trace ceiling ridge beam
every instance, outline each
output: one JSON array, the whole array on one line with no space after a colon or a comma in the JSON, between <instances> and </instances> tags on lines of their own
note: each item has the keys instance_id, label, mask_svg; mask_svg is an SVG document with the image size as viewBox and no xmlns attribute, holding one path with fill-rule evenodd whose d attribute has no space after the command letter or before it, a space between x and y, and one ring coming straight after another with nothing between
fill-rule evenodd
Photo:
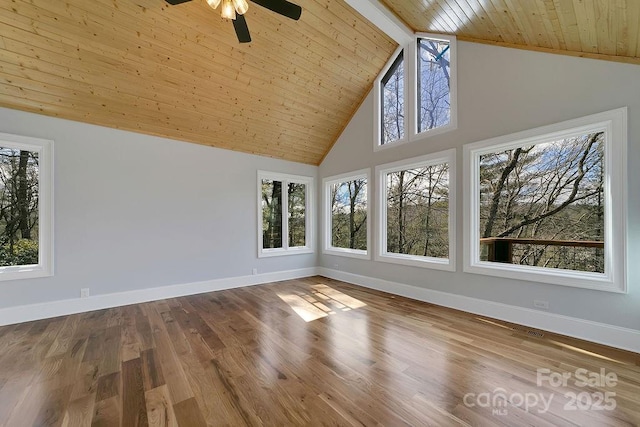
<instances>
[{"instance_id":1,"label":"ceiling ridge beam","mask_svg":"<svg viewBox=\"0 0 640 427\"><path fill-rule=\"evenodd\" d=\"M377 0L345 0L346 3L353 8L384 33L394 40L400 45L403 46L411 42L414 38L414 32Z\"/></svg>"}]
</instances>

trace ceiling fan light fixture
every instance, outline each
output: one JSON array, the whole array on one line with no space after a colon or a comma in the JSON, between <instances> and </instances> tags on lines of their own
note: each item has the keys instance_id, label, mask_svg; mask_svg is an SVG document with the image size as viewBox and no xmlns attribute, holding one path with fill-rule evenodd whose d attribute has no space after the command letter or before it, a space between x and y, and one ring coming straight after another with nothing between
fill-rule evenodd
<instances>
[{"instance_id":1,"label":"ceiling fan light fixture","mask_svg":"<svg viewBox=\"0 0 640 427\"><path fill-rule=\"evenodd\" d=\"M245 14L247 11L249 6L247 1L245 0L232 0L232 2L235 8L236 13L240 14L241 15Z\"/></svg>"},{"instance_id":2,"label":"ceiling fan light fixture","mask_svg":"<svg viewBox=\"0 0 640 427\"><path fill-rule=\"evenodd\" d=\"M207 0L208 5L212 8L215 9L218 7L221 1L222 0Z\"/></svg>"},{"instance_id":3,"label":"ceiling fan light fixture","mask_svg":"<svg viewBox=\"0 0 640 427\"><path fill-rule=\"evenodd\" d=\"M233 20L236 19L236 12L233 4L231 0L222 0L221 14L222 18L229 19Z\"/></svg>"}]
</instances>

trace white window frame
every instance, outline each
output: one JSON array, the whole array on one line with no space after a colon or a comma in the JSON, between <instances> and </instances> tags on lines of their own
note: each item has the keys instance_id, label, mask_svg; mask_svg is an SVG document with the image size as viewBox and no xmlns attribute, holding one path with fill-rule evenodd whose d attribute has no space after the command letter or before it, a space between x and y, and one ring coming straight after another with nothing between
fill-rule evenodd
<instances>
[{"instance_id":1,"label":"white window frame","mask_svg":"<svg viewBox=\"0 0 640 427\"><path fill-rule=\"evenodd\" d=\"M464 145L464 198L466 206L464 212L464 268L465 272L558 285L622 293L627 292L626 275L626 193L627 107L609 111L534 129ZM484 154L592 133L598 131L605 131L605 180L604 184L605 210L605 273L586 272L531 266L499 263L480 260L479 199L479 157Z\"/></svg>"},{"instance_id":2,"label":"white window frame","mask_svg":"<svg viewBox=\"0 0 640 427\"><path fill-rule=\"evenodd\" d=\"M456 149L450 149L427 155L377 166L375 172L377 183L377 219L376 236L377 250L375 254L375 261L392 263L448 271L456 271L455 257L456 251ZM387 252L387 230L386 221L387 211L386 207L387 195L386 175L389 173L428 166L441 164L448 163L449 167L449 207L448 226L449 254L447 259L441 258L391 253Z\"/></svg>"},{"instance_id":3,"label":"white window frame","mask_svg":"<svg viewBox=\"0 0 640 427\"><path fill-rule=\"evenodd\" d=\"M257 174L257 195L258 241L258 258L290 255L314 253L313 233L314 185L314 181L313 177L303 176L288 174L264 171L259 170ZM282 230L283 246L280 248L263 248L262 198L262 179L278 181L282 181ZM288 183L305 184L305 246L289 247L288 236L289 227L288 216Z\"/></svg>"},{"instance_id":4,"label":"white window frame","mask_svg":"<svg viewBox=\"0 0 640 427\"><path fill-rule=\"evenodd\" d=\"M458 118L457 109L457 40L455 36L426 33L415 33L410 43L398 47L374 82L374 152L406 144L410 142L419 141L457 129ZM418 133L418 93L417 89L418 79L417 43L419 38L425 38L448 42L450 46L449 52L450 56L450 124ZM381 90L382 80L399 54L404 50L404 97L405 103L404 138L381 145L381 123L382 117L381 113L382 107Z\"/></svg>"},{"instance_id":5,"label":"white window frame","mask_svg":"<svg viewBox=\"0 0 640 427\"><path fill-rule=\"evenodd\" d=\"M38 240L39 244L38 255L38 264L30 265L0 267L0 281L43 277L52 276L54 272L53 247L53 141L44 139L0 133L0 146L20 150L25 150L38 153L38 172L39 176L38 189Z\"/></svg>"},{"instance_id":6,"label":"white window frame","mask_svg":"<svg viewBox=\"0 0 640 427\"><path fill-rule=\"evenodd\" d=\"M372 192L371 179L371 173L370 168L324 178L323 181L323 202L322 206L323 226L323 253L325 254L371 260L370 250L371 244L371 196ZM363 250L337 247L332 246L332 227L331 196L331 185L349 182L360 178L365 178L367 182L367 218L366 222L367 230L367 250Z\"/></svg>"},{"instance_id":7,"label":"white window frame","mask_svg":"<svg viewBox=\"0 0 640 427\"><path fill-rule=\"evenodd\" d=\"M442 134L457 129L457 42L455 36L429 34L427 33L417 33L414 42L411 44L409 53L412 59L410 77L410 87L415 89L410 98L410 121L411 127L409 135L410 141L419 141L433 136ZM418 103L419 94L417 89L418 85L418 72L417 49L418 39L423 38L447 42L449 43L450 71L450 120L449 124L420 132L418 132L418 122L419 118Z\"/></svg>"},{"instance_id":8,"label":"white window frame","mask_svg":"<svg viewBox=\"0 0 640 427\"><path fill-rule=\"evenodd\" d=\"M409 129L408 124L409 105L408 101L408 89L409 83L407 79L407 56L406 47L400 45L394 52L390 59L386 64L374 82L374 149L375 151L408 142ZM382 134L382 99L381 95L382 87L382 80L391 68L400 54L403 54L404 83L403 94L405 118L404 121L404 137L386 144L381 144Z\"/></svg>"}]
</instances>

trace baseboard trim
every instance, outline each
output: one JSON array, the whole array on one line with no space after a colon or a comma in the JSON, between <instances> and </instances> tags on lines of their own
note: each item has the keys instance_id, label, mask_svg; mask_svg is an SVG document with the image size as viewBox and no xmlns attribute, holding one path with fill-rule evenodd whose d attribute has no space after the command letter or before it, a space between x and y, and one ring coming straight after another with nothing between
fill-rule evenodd
<instances>
[{"instance_id":1,"label":"baseboard trim","mask_svg":"<svg viewBox=\"0 0 640 427\"><path fill-rule=\"evenodd\" d=\"M308 268L261 274L226 278L93 296L88 298L69 299L0 309L0 326L140 303L196 294L319 275L377 290L422 301L564 335L634 352L640 353L640 331L582 319L453 294L321 267Z\"/></svg>"},{"instance_id":2,"label":"baseboard trim","mask_svg":"<svg viewBox=\"0 0 640 427\"><path fill-rule=\"evenodd\" d=\"M413 299L489 317L584 340L634 352L640 353L640 331L572 317L525 308L438 291L380 279L331 269L319 266L317 273L322 276Z\"/></svg>"},{"instance_id":3,"label":"baseboard trim","mask_svg":"<svg viewBox=\"0 0 640 427\"><path fill-rule=\"evenodd\" d=\"M92 296L87 298L69 299L50 302L12 307L0 309L0 326L67 315L134 304L228 289L312 276L318 272L316 267L245 276L241 276L145 289Z\"/></svg>"}]
</instances>

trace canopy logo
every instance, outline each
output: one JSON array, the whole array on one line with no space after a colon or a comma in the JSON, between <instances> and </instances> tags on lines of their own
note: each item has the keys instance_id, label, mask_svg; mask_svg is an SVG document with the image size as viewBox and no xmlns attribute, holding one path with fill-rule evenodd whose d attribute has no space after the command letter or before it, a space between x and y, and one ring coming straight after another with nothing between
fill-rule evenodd
<instances>
[{"instance_id":1,"label":"canopy logo","mask_svg":"<svg viewBox=\"0 0 640 427\"><path fill-rule=\"evenodd\" d=\"M509 394L504 388L497 388L492 391L477 394L473 393L467 393L463 398L463 403L468 407L492 408L492 415L508 415L507 407L510 405L521 408L528 412L535 410L541 414L549 411L554 395L546 396L542 393L519 393L517 392Z\"/></svg>"},{"instance_id":2,"label":"canopy logo","mask_svg":"<svg viewBox=\"0 0 640 427\"><path fill-rule=\"evenodd\" d=\"M519 408L527 412L535 411L540 414L548 412L556 396L560 396L564 404L563 409L569 411L592 411L614 410L617 405L615 392L602 390L592 391L567 391L566 388L581 389L587 387L591 389L609 389L617 386L618 378L614 372L608 372L603 368L596 373L583 368L576 369L573 373L569 372L555 372L547 368L539 368L536 372L536 386L562 390L550 392L519 392L509 393L506 389L499 387L491 391L479 393L468 393L464 395L463 400L464 405L470 408L477 407L491 409L493 415L507 415L509 406Z\"/></svg>"}]
</instances>

